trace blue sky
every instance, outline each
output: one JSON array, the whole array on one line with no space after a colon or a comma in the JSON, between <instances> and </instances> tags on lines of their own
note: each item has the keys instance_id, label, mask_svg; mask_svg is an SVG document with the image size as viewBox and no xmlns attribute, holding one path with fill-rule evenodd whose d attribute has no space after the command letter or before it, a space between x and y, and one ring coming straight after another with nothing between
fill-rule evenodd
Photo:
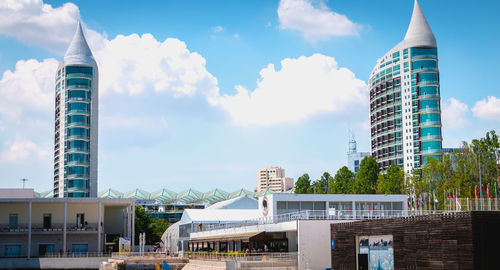
<instances>
[{"instance_id":1,"label":"blue sky","mask_svg":"<svg viewBox=\"0 0 500 270\"><path fill-rule=\"evenodd\" d=\"M366 81L377 59L403 39L411 16L413 1L322 1L318 0L244 1L153 1L140 5L135 1L9 1L0 3L0 134L0 179L2 187L21 187L20 178L29 178L27 185L41 192L52 187L53 89L54 72L73 34L79 13L85 25L87 38L100 66L99 191L111 187L123 191L138 187L151 192L166 187L177 192L192 187L204 192L217 187L231 192L241 187L253 190L256 184L256 170L268 166L283 166L288 176L296 178L306 172L316 179L325 171L333 173L346 163L348 129L355 131L359 150L369 151L368 115ZM420 0L420 4L438 41L443 115L444 147L457 147L461 141L483 136L487 130L500 130L500 91L496 78L500 72L500 54L495 45L500 43L498 34L500 1L438 1Z\"/></svg>"}]
</instances>

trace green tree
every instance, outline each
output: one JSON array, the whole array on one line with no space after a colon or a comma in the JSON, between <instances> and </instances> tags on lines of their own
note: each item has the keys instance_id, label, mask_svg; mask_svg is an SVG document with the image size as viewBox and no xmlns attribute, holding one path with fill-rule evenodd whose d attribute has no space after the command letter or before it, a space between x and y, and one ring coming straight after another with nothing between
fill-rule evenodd
<instances>
[{"instance_id":1,"label":"green tree","mask_svg":"<svg viewBox=\"0 0 500 270\"><path fill-rule=\"evenodd\" d=\"M139 233L146 233L146 245L152 245L160 241L161 237L168 227L168 222L162 219L156 219L149 215L147 213L142 207L136 205L135 212L135 244L139 244Z\"/></svg>"},{"instance_id":2,"label":"green tree","mask_svg":"<svg viewBox=\"0 0 500 270\"><path fill-rule=\"evenodd\" d=\"M312 182L312 183L308 190L308 193L317 194L325 194L329 193L328 191L328 187L329 183L332 178L330 174L328 172L324 172L320 179L317 180Z\"/></svg>"},{"instance_id":3,"label":"green tree","mask_svg":"<svg viewBox=\"0 0 500 270\"><path fill-rule=\"evenodd\" d=\"M331 193L336 194L347 194L352 193L351 188L352 182L354 178L354 173L351 171L345 166L344 166L338 170L335 175L331 180L329 184L329 188Z\"/></svg>"},{"instance_id":4,"label":"green tree","mask_svg":"<svg viewBox=\"0 0 500 270\"><path fill-rule=\"evenodd\" d=\"M307 173L305 174L304 174L300 177L297 180L295 184L295 194L304 194L308 193L311 185L311 183L309 175Z\"/></svg>"},{"instance_id":5,"label":"green tree","mask_svg":"<svg viewBox=\"0 0 500 270\"><path fill-rule=\"evenodd\" d=\"M386 174L380 174L378 178L377 184L377 188L376 190L378 194L404 194L404 181L405 175L403 170L396 165L391 165L388 169Z\"/></svg>"},{"instance_id":6,"label":"green tree","mask_svg":"<svg viewBox=\"0 0 500 270\"><path fill-rule=\"evenodd\" d=\"M376 187L379 173L379 169L378 164L375 159L371 156L367 156L361 161L359 169L355 177L352 187L352 192L356 194L374 194L376 190Z\"/></svg>"}]
</instances>

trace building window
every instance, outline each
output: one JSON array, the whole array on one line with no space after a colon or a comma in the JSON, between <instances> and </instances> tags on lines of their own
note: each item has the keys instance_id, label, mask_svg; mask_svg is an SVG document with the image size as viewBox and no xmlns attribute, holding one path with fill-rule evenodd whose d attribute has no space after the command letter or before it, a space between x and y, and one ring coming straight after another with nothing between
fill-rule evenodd
<instances>
[{"instance_id":1,"label":"building window","mask_svg":"<svg viewBox=\"0 0 500 270\"><path fill-rule=\"evenodd\" d=\"M76 222L77 228L83 228L84 226L85 221L84 218L84 213L78 213L76 216Z\"/></svg>"},{"instance_id":2,"label":"building window","mask_svg":"<svg viewBox=\"0 0 500 270\"><path fill-rule=\"evenodd\" d=\"M18 225L18 214L10 214L9 217L9 229L17 229Z\"/></svg>"},{"instance_id":3,"label":"building window","mask_svg":"<svg viewBox=\"0 0 500 270\"><path fill-rule=\"evenodd\" d=\"M45 256L55 252L55 245L53 244L39 244L39 256Z\"/></svg>"},{"instance_id":4,"label":"building window","mask_svg":"<svg viewBox=\"0 0 500 270\"><path fill-rule=\"evenodd\" d=\"M48 229L51 228L51 214L43 214L43 227L44 229Z\"/></svg>"},{"instance_id":5,"label":"building window","mask_svg":"<svg viewBox=\"0 0 500 270\"><path fill-rule=\"evenodd\" d=\"M72 253L80 254L89 252L88 251L88 244L72 244Z\"/></svg>"},{"instance_id":6,"label":"building window","mask_svg":"<svg viewBox=\"0 0 500 270\"><path fill-rule=\"evenodd\" d=\"M5 245L4 254L5 257L16 257L21 256L21 245Z\"/></svg>"}]
</instances>

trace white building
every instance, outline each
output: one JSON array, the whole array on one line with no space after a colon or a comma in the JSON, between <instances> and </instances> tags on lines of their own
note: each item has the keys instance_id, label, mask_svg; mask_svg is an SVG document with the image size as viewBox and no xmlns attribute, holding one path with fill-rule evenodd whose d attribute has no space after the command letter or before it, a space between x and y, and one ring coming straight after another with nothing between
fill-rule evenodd
<instances>
[{"instance_id":1,"label":"white building","mask_svg":"<svg viewBox=\"0 0 500 270\"><path fill-rule=\"evenodd\" d=\"M97 197L97 165L98 143L98 67L86 40L79 20L76 32L64 57L60 63L56 73L55 104L55 129L54 162L54 186L53 191L54 197Z\"/></svg>"},{"instance_id":2,"label":"white building","mask_svg":"<svg viewBox=\"0 0 500 270\"><path fill-rule=\"evenodd\" d=\"M294 185L294 179L289 177L285 177L285 170L280 167L271 167L269 168L261 169L257 171L257 187L256 191L259 192L265 190L271 190L277 192L285 192L293 189Z\"/></svg>"},{"instance_id":3,"label":"white building","mask_svg":"<svg viewBox=\"0 0 500 270\"><path fill-rule=\"evenodd\" d=\"M377 61L376 65L373 69L369 78L370 98L371 149L372 155L377 161L381 170L385 171L390 165L396 165L404 169L405 173L411 173L413 168L419 168L425 164L427 157L440 158L442 154L441 111L440 106L440 85L438 65L437 41L417 1L415 1L412 17L404 39Z\"/></svg>"}]
</instances>

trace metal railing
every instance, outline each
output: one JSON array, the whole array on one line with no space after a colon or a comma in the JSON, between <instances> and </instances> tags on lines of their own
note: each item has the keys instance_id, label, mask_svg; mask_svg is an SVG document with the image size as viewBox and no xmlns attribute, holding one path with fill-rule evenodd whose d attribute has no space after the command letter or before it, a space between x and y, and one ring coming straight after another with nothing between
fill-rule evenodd
<instances>
[{"instance_id":1,"label":"metal railing","mask_svg":"<svg viewBox=\"0 0 500 270\"><path fill-rule=\"evenodd\" d=\"M404 217L408 215L407 210L339 210L332 209L328 210L307 210L282 214L273 216L263 217L230 223L225 223L203 224L200 230L198 229L193 232L206 231L243 227L245 226L258 225L271 224L291 221L300 220L355 220L376 219L380 219L396 217Z\"/></svg>"},{"instance_id":2,"label":"metal railing","mask_svg":"<svg viewBox=\"0 0 500 270\"><path fill-rule=\"evenodd\" d=\"M255 268L272 268L293 269L297 269L298 263L298 253L294 252L282 253L284 252L268 252L264 253L244 252L187 252L186 258L190 260L216 261L227 262L234 262L240 269Z\"/></svg>"}]
</instances>

